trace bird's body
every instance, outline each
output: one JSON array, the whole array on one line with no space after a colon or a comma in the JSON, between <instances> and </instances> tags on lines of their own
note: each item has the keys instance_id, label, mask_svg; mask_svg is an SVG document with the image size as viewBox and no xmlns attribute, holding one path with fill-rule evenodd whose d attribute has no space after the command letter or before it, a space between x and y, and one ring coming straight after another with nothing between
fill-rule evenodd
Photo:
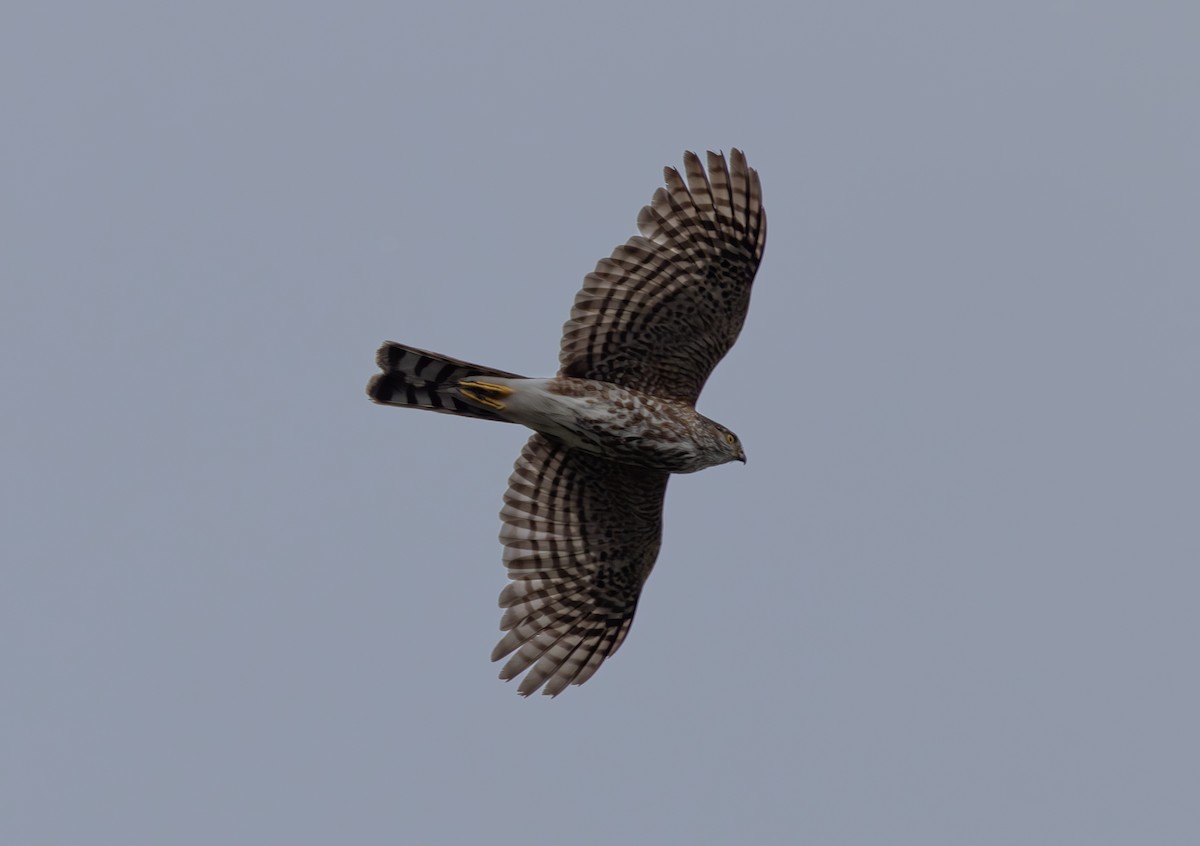
<instances>
[{"instance_id":1,"label":"bird's body","mask_svg":"<svg viewBox=\"0 0 1200 846\"><path fill-rule=\"evenodd\" d=\"M439 383L420 380L420 389L454 397L475 413L526 426L571 449L614 461L675 473L690 473L731 460L744 460L744 454L734 441L726 441L727 430L702 415L685 402L654 397L643 392L610 383L572 377L536 378L488 375L485 368L471 366L472 375ZM425 360L445 366L452 363L434 353L389 342L381 349L381 367L387 356L398 350L413 355L405 360ZM378 400L386 403L416 405L399 398ZM718 431L714 450L706 434ZM399 378L401 371L392 371L392 378Z\"/></svg>"},{"instance_id":2,"label":"bird's body","mask_svg":"<svg viewBox=\"0 0 1200 846\"><path fill-rule=\"evenodd\" d=\"M631 239L589 273L565 327L558 376L528 378L391 342L382 345L367 393L376 402L525 425L536 431L516 463L502 509L504 557L512 581L501 594L503 636L492 660L511 655L500 674L506 680L529 670L518 691L526 695L541 687L551 696L587 680L624 639L660 545L662 504L669 474L692 472L733 460L745 461L745 453L733 432L698 413L693 407L706 378L740 333L767 230L758 177L735 149L730 169L721 155L709 153L708 174L693 153L685 154L686 179L673 169L666 169L666 184L638 217L642 236Z\"/></svg>"}]
</instances>

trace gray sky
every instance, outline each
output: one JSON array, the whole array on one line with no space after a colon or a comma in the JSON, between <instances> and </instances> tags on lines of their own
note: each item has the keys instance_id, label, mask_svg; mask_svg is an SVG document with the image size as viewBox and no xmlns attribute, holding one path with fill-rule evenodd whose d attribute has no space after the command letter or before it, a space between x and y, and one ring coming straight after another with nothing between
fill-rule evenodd
<instances>
[{"instance_id":1,"label":"gray sky","mask_svg":"<svg viewBox=\"0 0 1200 846\"><path fill-rule=\"evenodd\" d=\"M1200 7L1193 3L660 3L534 4L27 3L1 13L0 384L4 385L0 622L0 841L6 844L475 843L1163 844L1200 842L1200 621L1200 393ZM741 146L762 177L771 231L745 333L711 380L699 408L739 432L751 460L673 481L663 550L625 647L586 685L554 699L521 700L486 659L499 632L499 497L524 435L518 428L376 407L362 394L379 341L389 338L536 376L555 370L559 330L584 273L633 232L636 213L684 150Z\"/></svg>"}]
</instances>

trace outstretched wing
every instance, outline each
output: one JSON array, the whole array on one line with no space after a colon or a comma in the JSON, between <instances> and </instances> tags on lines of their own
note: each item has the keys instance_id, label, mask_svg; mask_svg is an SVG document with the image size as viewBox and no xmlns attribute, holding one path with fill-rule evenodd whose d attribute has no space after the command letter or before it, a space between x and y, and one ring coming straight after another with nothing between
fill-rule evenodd
<instances>
[{"instance_id":1,"label":"outstretched wing","mask_svg":"<svg viewBox=\"0 0 1200 846\"><path fill-rule=\"evenodd\" d=\"M500 594L504 635L491 655L493 662L511 654L499 676L506 681L529 669L518 690L525 696L545 685L544 693L555 696L571 684L582 684L619 648L632 622L642 586L654 564L660 546L662 511L668 473L615 463L565 448L536 433L527 443L515 465L503 503L501 539L510 582Z\"/></svg>"},{"instance_id":2,"label":"outstretched wing","mask_svg":"<svg viewBox=\"0 0 1200 846\"><path fill-rule=\"evenodd\" d=\"M708 376L737 339L749 304L751 286L763 252L767 228L758 173L747 165L743 152L733 149L728 166L723 155L708 152L708 175L695 153L684 153L685 177L673 168L665 168L666 188L659 188L637 219L641 234L618 247L587 276L565 325L560 354L561 374L609 382L694 404Z\"/></svg>"}]
</instances>

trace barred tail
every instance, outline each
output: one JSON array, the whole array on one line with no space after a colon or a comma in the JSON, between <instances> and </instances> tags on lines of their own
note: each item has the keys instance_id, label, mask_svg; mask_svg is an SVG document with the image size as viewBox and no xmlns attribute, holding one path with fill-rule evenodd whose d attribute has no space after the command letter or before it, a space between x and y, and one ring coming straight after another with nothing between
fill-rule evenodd
<instances>
[{"instance_id":1,"label":"barred tail","mask_svg":"<svg viewBox=\"0 0 1200 846\"><path fill-rule=\"evenodd\" d=\"M523 378L516 374L477 365L388 341L380 347L376 360L382 372L373 376L367 385L367 395L376 403L425 409L437 412L475 417L483 419L502 421L501 417L488 410L463 399L457 387L460 380L481 376L496 376L504 378Z\"/></svg>"}]
</instances>

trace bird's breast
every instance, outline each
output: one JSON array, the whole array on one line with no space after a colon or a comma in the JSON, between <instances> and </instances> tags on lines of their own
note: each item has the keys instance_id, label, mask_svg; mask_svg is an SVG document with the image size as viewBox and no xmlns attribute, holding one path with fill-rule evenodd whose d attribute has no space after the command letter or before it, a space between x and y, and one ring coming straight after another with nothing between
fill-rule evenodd
<instances>
[{"instance_id":1,"label":"bird's breast","mask_svg":"<svg viewBox=\"0 0 1200 846\"><path fill-rule=\"evenodd\" d=\"M699 452L691 435L697 413L685 404L652 396L609 383L566 377L552 379L529 379L510 383L516 390L507 398L504 416L555 439L571 448L617 461L672 472L687 472L700 468L693 465Z\"/></svg>"}]
</instances>

